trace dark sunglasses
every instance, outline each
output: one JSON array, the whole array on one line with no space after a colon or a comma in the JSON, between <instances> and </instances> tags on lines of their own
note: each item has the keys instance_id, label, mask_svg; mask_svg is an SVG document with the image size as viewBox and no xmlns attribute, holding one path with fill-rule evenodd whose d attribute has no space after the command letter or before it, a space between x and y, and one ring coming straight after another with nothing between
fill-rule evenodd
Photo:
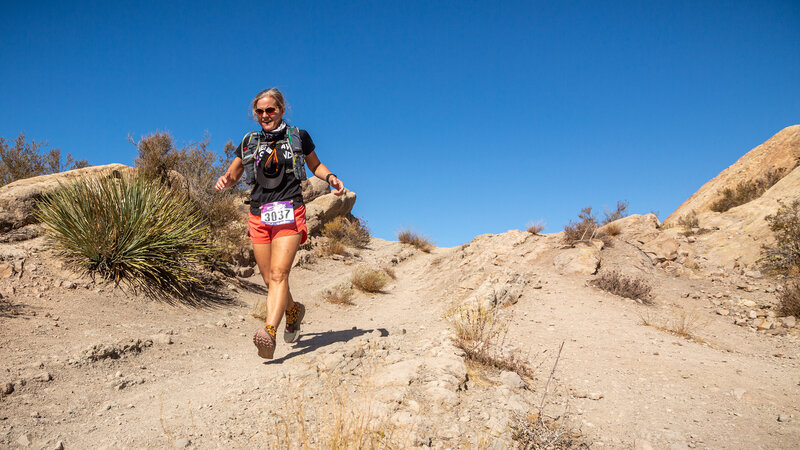
<instances>
[{"instance_id":1,"label":"dark sunglasses","mask_svg":"<svg viewBox=\"0 0 800 450\"><path fill-rule=\"evenodd\" d=\"M262 109L255 109L255 111L257 115L261 115L265 113L269 115L274 115L277 111L277 109L273 107L268 107L270 108Z\"/></svg>"}]
</instances>

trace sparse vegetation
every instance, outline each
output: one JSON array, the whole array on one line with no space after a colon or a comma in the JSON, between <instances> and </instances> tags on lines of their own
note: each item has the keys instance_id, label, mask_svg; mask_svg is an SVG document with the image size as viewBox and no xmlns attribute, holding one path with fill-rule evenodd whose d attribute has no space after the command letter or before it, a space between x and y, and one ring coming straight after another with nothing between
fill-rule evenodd
<instances>
[{"instance_id":1,"label":"sparse vegetation","mask_svg":"<svg viewBox=\"0 0 800 450\"><path fill-rule=\"evenodd\" d=\"M164 186L150 182L142 177L128 174L118 179L111 177L94 178L73 182L46 196L40 204L36 215L46 230L53 244L71 264L93 275L117 282L125 282L150 294L165 293L177 296L185 295L200 282L196 268L210 253L208 230L193 204Z\"/></svg>"},{"instance_id":2,"label":"sparse vegetation","mask_svg":"<svg viewBox=\"0 0 800 450\"><path fill-rule=\"evenodd\" d=\"M776 213L765 217L770 229L773 233L775 240L774 244L762 247L762 257L758 262L766 269L773 272L795 274L800 273L800 197L789 204L779 202L780 206Z\"/></svg>"},{"instance_id":3,"label":"sparse vegetation","mask_svg":"<svg viewBox=\"0 0 800 450\"><path fill-rule=\"evenodd\" d=\"M653 300L651 296L652 287L644 280L640 279L628 278L616 271L603 272L595 279L589 282L590 284L600 289L622 297L638 300L646 304L652 304Z\"/></svg>"},{"instance_id":4,"label":"sparse vegetation","mask_svg":"<svg viewBox=\"0 0 800 450\"><path fill-rule=\"evenodd\" d=\"M687 231L691 232L691 230L695 228L699 228L699 221L696 212L692 210L685 215L680 217L677 222L679 226L684 227Z\"/></svg>"},{"instance_id":5,"label":"sparse vegetation","mask_svg":"<svg viewBox=\"0 0 800 450\"><path fill-rule=\"evenodd\" d=\"M717 212L724 212L734 207L742 205L758 198L787 174L786 168L770 169L761 179L743 181L737 184L735 188L727 188L723 190L719 199L710 205L711 210Z\"/></svg>"},{"instance_id":6,"label":"sparse vegetation","mask_svg":"<svg viewBox=\"0 0 800 450\"><path fill-rule=\"evenodd\" d=\"M627 210L629 205L628 201L618 201L616 207L614 211L605 210L604 213L605 218L602 222L602 226L608 224L617 220L628 216Z\"/></svg>"},{"instance_id":7,"label":"sparse vegetation","mask_svg":"<svg viewBox=\"0 0 800 450\"><path fill-rule=\"evenodd\" d=\"M545 228L545 223L542 221L539 221L528 224L526 231L529 233L536 235L540 234Z\"/></svg>"},{"instance_id":8,"label":"sparse vegetation","mask_svg":"<svg viewBox=\"0 0 800 450\"><path fill-rule=\"evenodd\" d=\"M427 237L409 229L398 232L397 238L400 243L411 245L424 252L429 253L433 249L433 245L431 241Z\"/></svg>"},{"instance_id":9,"label":"sparse vegetation","mask_svg":"<svg viewBox=\"0 0 800 450\"><path fill-rule=\"evenodd\" d=\"M596 217L592 214L592 207L584 207L578 215L580 221L576 222L570 221L564 228L564 234L563 238L564 242L570 245L580 242L588 242L594 239L601 239L607 244L612 243L608 236L600 227Z\"/></svg>"},{"instance_id":10,"label":"sparse vegetation","mask_svg":"<svg viewBox=\"0 0 800 450\"><path fill-rule=\"evenodd\" d=\"M343 283L324 290L322 294L322 298L330 303L342 305L353 305L352 299L355 294L350 284L351 283Z\"/></svg>"},{"instance_id":11,"label":"sparse vegetation","mask_svg":"<svg viewBox=\"0 0 800 450\"><path fill-rule=\"evenodd\" d=\"M800 319L800 281L796 280L784 285L784 290L778 295L779 305L779 314L783 316L793 316Z\"/></svg>"},{"instance_id":12,"label":"sparse vegetation","mask_svg":"<svg viewBox=\"0 0 800 450\"><path fill-rule=\"evenodd\" d=\"M231 225L242 221L236 205L242 201L238 198L240 192L235 189L228 189L221 191L214 189L215 180L226 171L233 154L233 146L230 142L226 144L225 150L226 158L208 150L208 136L201 142L189 144L180 149L175 146L171 134L164 132L157 132L144 137L138 143L128 138L138 149L139 155L135 160L135 165L146 179L155 180L176 190L183 188L184 181L191 202L204 222L209 226L212 240L215 249L214 256L223 261L230 262L236 253L249 246L249 242L240 228ZM173 176L171 170L179 173L183 179Z\"/></svg>"},{"instance_id":13,"label":"sparse vegetation","mask_svg":"<svg viewBox=\"0 0 800 450\"><path fill-rule=\"evenodd\" d=\"M355 218L349 219L343 216L340 216L324 224L321 234L329 239L329 241L336 241L346 246L362 248L369 244L370 236L370 232L364 220L359 218Z\"/></svg>"},{"instance_id":14,"label":"sparse vegetation","mask_svg":"<svg viewBox=\"0 0 800 450\"><path fill-rule=\"evenodd\" d=\"M621 233L622 229L620 225L615 223L608 223L602 227L602 231L606 233L607 235L612 236L617 236Z\"/></svg>"},{"instance_id":15,"label":"sparse vegetation","mask_svg":"<svg viewBox=\"0 0 800 450\"><path fill-rule=\"evenodd\" d=\"M318 251L320 255L325 256L337 255L348 256L349 254L346 247L340 241L332 239L327 239L318 247Z\"/></svg>"},{"instance_id":16,"label":"sparse vegetation","mask_svg":"<svg viewBox=\"0 0 800 450\"><path fill-rule=\"evenodd\" d=\"M365 266L359 266L353 271L351 279L352 285L356 288L363 291L372 293L379 292L388 284L391 278L383 269L371 269Z\"/></svg>"},{"instance_id":17,"label":"sparse vegetation","mask_svg":"<svg viewBox=\"0 0 800 450\"><path fill-rule=\"evenodd\" d=\"M89 163L85 160L74 161L69 152L62 161L60 149L50 149L45 153L48 144L34 141L26 142L24 132L15 139L13 148L8 141L0 136L0 187L17 180L43 175L56 173L68 170L86 167Z\"/></svg>"},{"instance_id":18,"label":"sparse vegetation","mask_svg":"<svg viewBox=\"0 0 800 450\"><path fill-rule=\"evenodd\" d=\"M569 422L570 416L566 414L551 418L537 411L526 415L516 414L509 425L512 439L518 444L518 448L525 449L545 449L552 450L585 449L591 448L583 435Z\"/></svg>"},{"instance_id":19,"label":"sparse vegetation","mask_svg":"<svg viewBox=\"0 0 800 450\"><path fill-rule=\"evenodd\" d=\"M699 342L703 342L703 339L697 336L694 332L699 328L703 327L708 323L702 317L701 313L694 311L686 311L682 309L675 309L673 318L665 321L660 321L654 318L651 314L647 313L640 316L643 324L672 334Z\"/></svg>"},{"instance_id":20,"label":"sparse vegetation","mask_svg":"<svg viewBox=\"0 0 800 450\"><path fill-rule=\"evenodd\" d=\"M525 360L513 354L506 354L502 352L502 348L507 324L499 319L497 309L490 309L478 304L462 305L449 311L446 315L446 319L453 328L455 333L455 345L464 351L468 361L493 368L515 372L521 376L533 378L533 370Z\"/></svg>"}]
</instances>

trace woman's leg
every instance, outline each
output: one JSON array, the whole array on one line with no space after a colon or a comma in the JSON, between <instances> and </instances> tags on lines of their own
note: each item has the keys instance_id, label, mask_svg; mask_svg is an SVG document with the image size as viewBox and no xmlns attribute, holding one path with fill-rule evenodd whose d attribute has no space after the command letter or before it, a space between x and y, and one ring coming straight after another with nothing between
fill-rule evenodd
<instances>
[{"instance_id":1,"label":"woman's leg","mask_svg":"<svg viewBox=\"0 0 800 450\"><path fill-rule=\"evenodd\" d=\"M271 243L265 244L253 244L254 254L259 270L266 286L269 286L270 282L269 273L270 273L271 255ZM290 291L288 295L289 300L287 308L293 307L294 303ZM269 317L270 304L267 300L266 316Z\"/></svg>"},{"instance_id":2,"label":"woman's leg","mask_svg":"<svg viewBox=\"0 0 800 450\"><path fill-rule=\"evenodd\" d=\"M268 312L266 324L277 328L281 321L284 313L291 300L291 296L289 292L288 277L296 253L299 247L302 236L302 234L294 234L296 235L284 236L273 239L271 246L271 252L269 264L268 279L269 289L267 298Z\"/></svg>"}]
</instances>

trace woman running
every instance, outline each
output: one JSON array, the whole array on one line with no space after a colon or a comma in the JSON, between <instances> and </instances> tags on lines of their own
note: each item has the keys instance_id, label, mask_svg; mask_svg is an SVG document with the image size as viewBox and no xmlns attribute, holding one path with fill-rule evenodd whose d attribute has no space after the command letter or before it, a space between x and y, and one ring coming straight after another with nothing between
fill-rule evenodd
<instances>
[{"instance_id":1,"label":"woman running","mask_svg":"<svg viewBox=\"0 0 800 450\"><path fill-rule=\"evenodd\" d=\"M248 234L251 239L257 264L268 289L266 326L256 331L253 340L260 357L272 360L276 345L276 330L286 312L284 341L290 344L297 341L305 309L304 305L294 301L289 290L288 277L297 249L307 238L304 203L300 183L306 178L304 161L315 176L326 181L333 188L336 195L344 194L344 185L316 156L314 143L306 131L288 125L283 119L285 105L282 93L276 88L261 91L251 102L251 111L262 130L246 134L237 150L238 155L224 174L216 181L215 188L220 190L235 184L244 174L246 182L253 184L251 193Z\"/></svg>"}]
</instances>

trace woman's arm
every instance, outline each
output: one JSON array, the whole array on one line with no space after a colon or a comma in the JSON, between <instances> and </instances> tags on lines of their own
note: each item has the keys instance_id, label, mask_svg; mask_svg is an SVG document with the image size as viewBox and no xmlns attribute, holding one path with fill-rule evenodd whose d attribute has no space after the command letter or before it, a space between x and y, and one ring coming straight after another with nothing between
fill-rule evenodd
<instances>
[{"instance_id":1,"label":"woman's arm","mask_svg":"<svg viewBox=\"0 0 800 450\"><path fill-rule=\"evenodd\" d=\"M306 162L309 168L314 174L317 177L328 182L334 189L333 193L338 196L343 195L345 187L343 183L334 175L331 172L324 164L322 164L314 151L306 155Z\"/></svg>"},{"instance_id":2,"label":"woman's arm","mask_svg":"<svg viewBox=\"0 0 800 450\"><path fill-rule=\"evenodd\" d=\"M221 190L234 184L239 180L244 170L244 167L242 163L242 159L240 157L236 157L231 164L229 168L224 175L220 176L216 182L215 187L217 190Z\"/></svg>"}]
</instances>

